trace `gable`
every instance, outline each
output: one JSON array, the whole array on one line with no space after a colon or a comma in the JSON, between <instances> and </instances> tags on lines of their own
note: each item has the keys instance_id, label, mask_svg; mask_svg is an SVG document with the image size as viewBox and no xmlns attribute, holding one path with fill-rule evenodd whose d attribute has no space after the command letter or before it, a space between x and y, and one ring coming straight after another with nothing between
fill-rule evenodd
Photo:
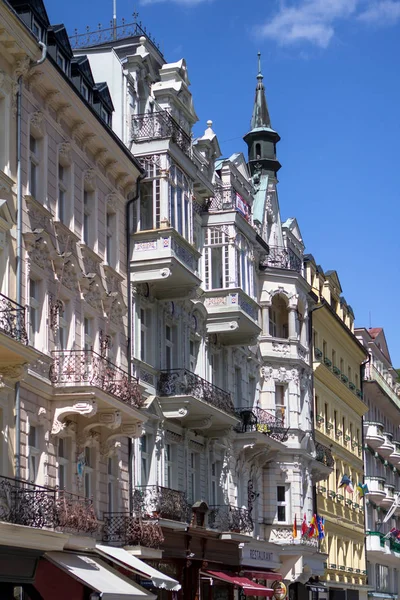
<instances>
[{"instance_id":1,"label":"gable","mask_svg":"<svg viewBox=\"0 0 400 600\"><path fill-rule=\"evenodd\" d=\"M380 328L380 330L374 338L375 343L377 346L382 352L389 360L391 363L390 355L387 342L383 328ZM369 332L371 336L370 329L369 331Z\"/></svg>"},{"instance_id":2,"label":"gable","mask_svg":"<svg viewBox=\"0 0 400 600\"><path fill-rule=\"evenodd\" d=\"M245 179L249 180L249 172L247 164L244 156L243 153L234 153L229 159L235 166Z\"/></svg>"},{"instance_id":3,"label":"gable","mask_svg":"<svg viewBox=\"0 0 400 600\"><path fill-rule=\"evenodd\" d=\"M303 240L299 226L296 218L289 218L283 223L282 227L286 229L299 241L303 243Z\"/></svg>"},{"instance_id":4,"label":"gable","mask_svg":"<svg viewBox=\"0 0 400 600\"><path fill-rule=\"evenodd\" d=\"M341 285L339 280L337 272L333 270L330 270L325 273L327 279L336 291L339 297L342 291Z\"/></svg>"}]
</instances>

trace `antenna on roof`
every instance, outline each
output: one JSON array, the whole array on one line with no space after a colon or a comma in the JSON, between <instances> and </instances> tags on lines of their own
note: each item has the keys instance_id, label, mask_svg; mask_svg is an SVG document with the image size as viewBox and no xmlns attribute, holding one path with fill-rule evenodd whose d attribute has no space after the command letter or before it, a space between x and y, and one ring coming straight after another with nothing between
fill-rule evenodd
<instances>
[{"instance_id":1,"label":"antenna on roof","mask_svg":"<svg viewBox=\"0 0 400 600\"><path fill-rule=\"evenodd\" d=\"M372 326L371 321L371 311L369 311L369 328L371 329Z\"/></svg>"},{"instance_id":2,"label":"antenna on roof","mask_svg":"<svg viewBox=\"0 0 400 600\"><path fill-rule=\"evenodd\" d=\"M113 0L113 21L112 19L113 27L113 39L116 40L117 38L117 23L116 4L116 0Z\"/></svg>"}]
</instances>

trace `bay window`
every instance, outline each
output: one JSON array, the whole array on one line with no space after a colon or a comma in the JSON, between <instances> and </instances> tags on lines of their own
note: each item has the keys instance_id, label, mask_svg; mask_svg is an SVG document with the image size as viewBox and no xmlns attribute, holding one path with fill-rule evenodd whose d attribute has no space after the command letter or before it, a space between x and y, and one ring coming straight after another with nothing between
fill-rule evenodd
<instances>
[{"instance_id":1,"label":"bay window","mask_svg":"<svg viewBox=\"0 0 400 600\"><path fill-rule=\"evenodd\" d=\"M209 227L206 232L205 249L205 281L207 290L230 287L229 272L229 237L227 227L221 226Z\"/></svg>"},{"instance_id":2,"label":"bay window","mask_svg":"<svg viewBox=\"0 0 400 600\"><path fill-rule=\"evenodd\" d=\"M178 167L172 164L169 171L169 218L171 226L179 232L186 240L191 241L191 202L190 198L191 194L188 178L184 174Z\"/></svg>"}]
</instances>

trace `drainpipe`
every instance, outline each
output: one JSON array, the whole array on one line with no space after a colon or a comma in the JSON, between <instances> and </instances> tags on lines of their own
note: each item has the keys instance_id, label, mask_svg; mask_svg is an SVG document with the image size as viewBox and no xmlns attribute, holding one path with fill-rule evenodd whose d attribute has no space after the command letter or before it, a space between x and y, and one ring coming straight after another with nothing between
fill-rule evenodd
<instances>
[{"instance_id":1,"label":"drainpipe","mask_svg":"<svg viewBox=\"0 0 400 600\"><path fill-rule=\"evenodd\" d=\"M17 82L18 87L17 90L17 160L17 236L16 259L16 301L20 306L22 303L22 190L21 167L21 126L22 86L22 75L19 75ZM15 385L15 427L16 431L15 444L15 473L16 479L20 479L20 454L21 438L20 423L21 417L20 394L20 383L18 380ZM42 50L42 56L37 62L32 61L30 67L33 68L43 63L46 58L47 52L47 47L42 41L37 42Z\"/></svg>"},{"instance_id":2,"label":"drainpipe","mask_svg":"<svg viewBox=\"0 0 400 600\"><path fill-rule=\"evenodd\" d=\"M132 340L131 336L132 332L132 306L131 291L130 268L130 254L131 250L130 237L130 223L131 207L135 201L139 198L140 190L140 183L146 174L143 173L138 176L135 196L126 204L126 223L127 269L127 285L128 307L128 327L127 350L128 373L130 377L132 373ZM133 447L132 438L128 437L128 466L129 488L129 513L132 514L133 508L132 496L133 484Z\"/></svg>"}]
</instances>

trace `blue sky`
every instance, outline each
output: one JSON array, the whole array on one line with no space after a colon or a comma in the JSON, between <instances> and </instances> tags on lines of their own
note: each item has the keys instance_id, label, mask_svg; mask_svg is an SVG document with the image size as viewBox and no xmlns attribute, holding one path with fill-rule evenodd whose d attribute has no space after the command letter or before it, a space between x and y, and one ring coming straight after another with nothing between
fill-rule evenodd
<instances>
[{"instance_id":1,"label":"blue sky","mask_svg":"<svg viewBox=\"0 0 400 600\"><path fill-rule=\"evenodd\" d=\"M224 155L247 150L241 138L249 128L257 70L257 50L262 51L262 66L272 124L282 137L278 150L281 165L279 192L282 217L296 216L308 251L325 270L337 269L346 301L354 308L357 326L384 326L394 366L400 366L399 272L400 172L400 82L398 63L400 52L400 0L162 0L139 0L135 3L117 0L118 17L130 21L134 10L162 47L167 61L186 59L199 123L195 127L195 134L201 134L208 119L212 119ZM93 3L71 0L67 4L54 0L47 0L46 4L51 22L64 22L69 32L108 24L112 16L112 0L98 0L94 11Z\"/></svg>"}]
</instances>

